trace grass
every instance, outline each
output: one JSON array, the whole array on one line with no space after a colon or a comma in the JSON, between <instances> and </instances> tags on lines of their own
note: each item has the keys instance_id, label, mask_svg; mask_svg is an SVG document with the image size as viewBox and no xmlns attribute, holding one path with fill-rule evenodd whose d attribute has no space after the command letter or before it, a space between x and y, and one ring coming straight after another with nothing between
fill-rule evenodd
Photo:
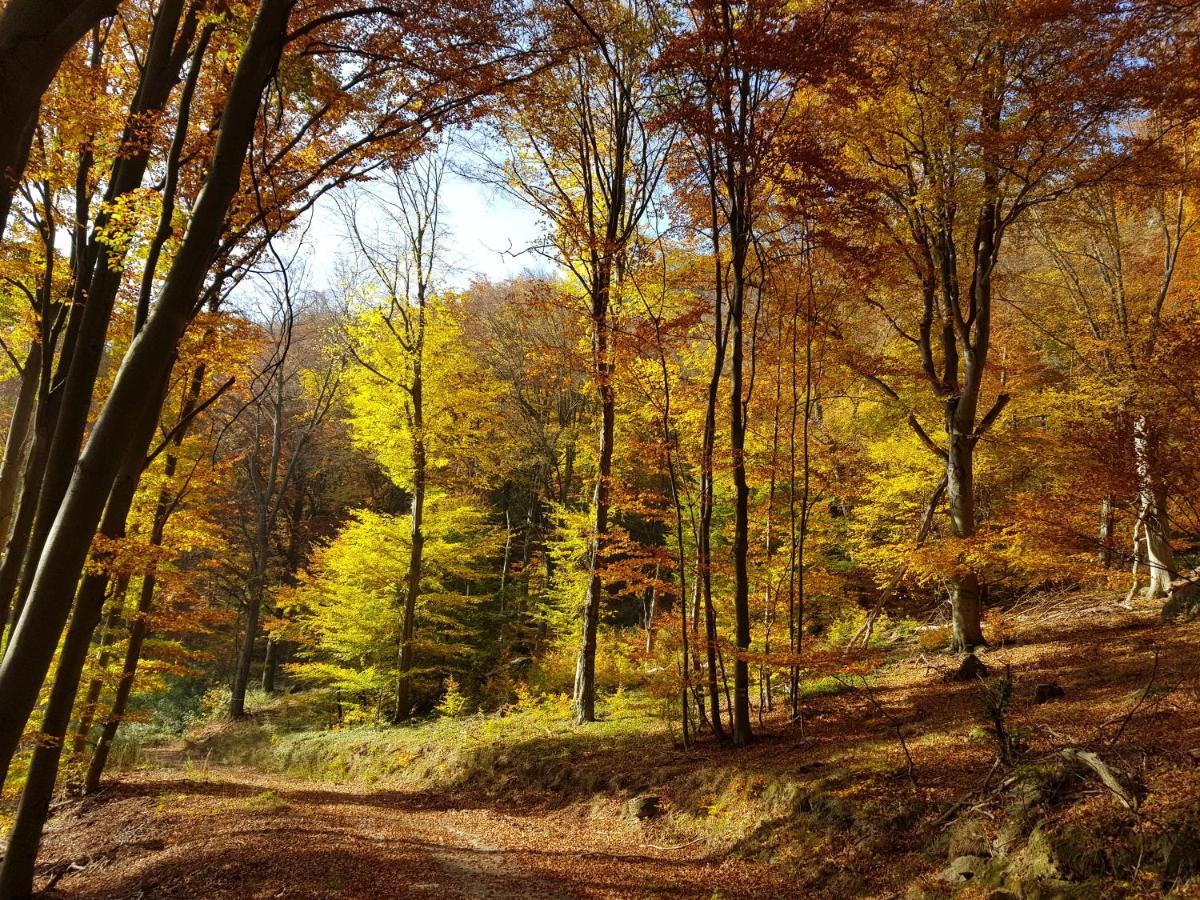
<instances>
[{"instance_id":1,"label":"grass","mask_svg":"<svg viewBox=\"0 0 1200 900\"><path fill-rule=\"evenodd\" d=\"M500 714L426 720L407 725L320 729L309 727L293 707L305 704L303 697L284 697L241 722L214 721L185 736L189 758L216 764L240 765L305 779L448 790L486 781L490 793L521 789L529 782L549 791L578 787L581 792L597 787L578 764L582 758L630 745L671 746L671 731L658 715L658 702L641 695L620 694L599 703L599 722L578 729L570 720L568 702L560 696L527 702Z\"/></svg>"}]
</instances>

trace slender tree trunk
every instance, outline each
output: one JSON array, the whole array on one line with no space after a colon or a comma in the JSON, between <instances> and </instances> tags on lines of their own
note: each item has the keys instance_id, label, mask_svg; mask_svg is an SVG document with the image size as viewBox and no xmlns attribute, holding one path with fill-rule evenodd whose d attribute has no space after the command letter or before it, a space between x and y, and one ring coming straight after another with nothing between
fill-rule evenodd
<instances>
[{"instance_id":1,"label":"slender tree trunk","mask_svg":"<svg viewBox=\"0 0 1200 900\"><path fill-rule=\"evenodd\" d=\"M1134 456L1139 489L1139 514L1143 529L1144 551L1149 580L1144 592L1146 599L1158 599L1169 595L1172 582L1176 575L1176 565L1170 541L1170 527L1167 508L1167 491L1156 470L1158 437L1144 415L1139 415L1134 421Z\"/></svg>"},{"instance_id":2,"label":"slender tree trunk","mask_svg":"<svg viewBox=\"0 0 1200 900\"><path fill-rule=\"evenodd\" d=\"M974 502L973 457L974 447L970 434L964 434L958 427L952 411L947 418L948 449L946 463L946 487L953 533L957 538L968 538L975 534L976 527ZM973 571L960 571L953 576L951 583L952 629L951 649L955 651L967 651L986 644L981 630L982 608L982 593L978 575Z\"/></svg>"},{"instance_id":3,"label":"slender tree trunk","mask_svg":"<svg viewBox=\"0 0 1200 900\"><path fill-rule=\"evenodd\" d=\"M278 641L273 637L269 637L267 643L261 684L263 693L268 695L274 693L278 663L279 651Z\"/></svg>"},{"instance_id":4,"label":"slender tree trunk","mask_svg":"<svg viewBox=\"0 0 1200 900\"><path fill-rule=\"evenodd\" d=\"M44 472L49 441L46 431L41 427L44 423L39 412L32 437L32 444L24 468L14 521L0 566L0 609L6 617L0 623L0 629L6 623L9 628L9 641L20 617L21 607L13 602L37 506L38 489Z\"/></svg>"},{"instance_id":5,"label":"slender tree trunk","mask_svg":"<svg viewBox=\"0 0 1200 900\"><path fill-rule=\"evenodd\" d=\"M124 270L121 254L110 255L108 245L94 236L94 267L80 276L91 280L74 340L64 342L64 355L70 354L65 378L56 388L58 406L32 531L21 576L18 603L27 597L37 570L37 561L71 480L92 405L92 397L102 360L108 348L108 326ZM123 152L114 163L104 207L95 220L95 234L99 235L109 222L109 206L140 186L148 166L151 149L142 135L144 117L163 108L187 58L185 52L176 52L175 40L183 13L184 0L165 0L158 8L147 58L122 138ZM186 51L196 26L195 14L189 15L180 42Z\"/></svg>"},{"instance_id":6,"label":"slender tree trunk","mask_svg":"<svg viewBox=\"0 0 1200 900\"><path fill-rule=\"evenodd\" d=\"M147 629L156 585L156 563L152 563L143 576L136 613L130 625L130 636L115 699L89 766L86 784L87 793L98 788L110 749L128 702ZM176 474L179 458L176 451L166 456L163 473L164 479L158 493L148 544L153 550L161 546L167 523L175 504L171 489L171 483ZM186 423L196 409L203 388L206 366L195 367L181 407L180 421ZM100 693L101 683L98 677L89 687L88 702L81 720L74 747L76 754L85 749L90 720ZM186 426L175 431L173 442L176 450L182 445L188 430ZM123 575L118 581L115 597L122 598L128 585L128 576ZM101 669L107 663L107 652L102 654ZM106 627L112 629L111 621Z\"/></svg>"},{"instance_id":7,"label":"slender tree trunk","mask_svg":"<svg viewBox=\"0 0 1200 900\"><path fill-rule=\"evenodd\" d=\"M55 785L69 721L95 628L100 620L108 582L108 571L104 570L86 574L79 589L73 615L60 651L58 665L42 720L39 739L34 749L0 871L0 897L23 895L32 883L33 868ZM156 398L147 403L136 427L137 433L111 491L100 533L109 538L124 536L126 522L144 466L145 454L153 438L165 385L166 378ZM0 787L6 773L0 769Z\"/></svg>"},{"instance_id":8,"label":"slender tree trunk","mask_svg":"<svg viewBox=\"0 0 1200 900\"><path fill-rule=\"evenodd\" d=\"M85 780L85 793L90 794L97 792L106 766L107 760L130 698L144 642L148 632L148 623L156 587L156 574L153 565L143 578L137 608L130 626L130 632L122 667L113 702L90 760ZM157 540L161 544L161 532ZM154 544L154 535L150 543Z\"/></svg>"},{"instance_id":9,"label":"slender tree trunk","mask_svg":"<svg viewBox=\"0 0 1200 900\"><path fill-rule=\"evenodd\" d=\"M413 454L414 462L413 496L411 509L410 554L403 611L395 721L405 721L411 716L412 708L410 671L413 667L416 606L419 597L423 566L424 533L423 524L426 483L426 454L423 437L414 438ZM414 386L414 423L423 423L423 414L417 411L421 408L421 386L419 377ZM422 425L417 425L419 436Z\"/></svg>"},{"instance_id":10,"label":"slender tree trunk","mask_svg":"<svg viewBox=\"0 0 1200 900\"><path fill-rule=\"evenodd\" d=\"M656 630L654 626L654 621L658 614L658 600L657 583L660 576L660 563L656 561L652 585L648 589L645 627L646 631L645 648L648 654L653 653L655 645L655 638Z\"/></svg>"},{"instance_id":11,"label":"slender tree trunk","mask_svg":"<svg viewBox=\"0 0 1200 900\"><path fill-rule=\"evenodd\" d=\"M752 740L749 692L749 667L747 656L751 642L751 624L749 604L748 547L748 521L749 493L745 463L746 409L743 385L745 270L748 240L733 240L731 308L731 423L730 436L733 478L735 489L735 526L733 550L736 657L734 661L734 695L732 736L735 746L745 746ZM730 230L748 238L748 231L738 223L733 223Z\"/></svg>"},{"instance_id":12,"label":"slender tree trunk","mask_svg":"<svg viewBox=\"0 0 1200 900\"><path fill-rule=\"evenodd\" d=\"M96 663L96 673L90 680L80 711L80 715L75 731L72 747L72 755L78 757L86 751L89 737L93 726L104 684L103 674L112 660L114 631L116 626L116 609L128 588L129 579L127 575L123 575L118 578L113 590L110 609L102 622L99 642L100 650Z\"/></svg>"},{"instance_id":13,"label":"slender tree trunk","mask_svg":"<svg viewBox=\"0 0 1200 900\"><path fill-rule=\"evenodd\" d=\"M1100 509L1100 518L1097 559L1098 563L1105 568L1111 567L1113 561L1114 545L1115 509L1113 496L1109 494L1102 499Z\"/></svg>"},{"instance_id":14,"label":"slender tree trunk","mask_svg":"<svg viewBox=\"0 0 1200 900\"><path fill-rule=\"evenodd\" d=\"M229 718L236 720L245 717L245 698L249 683L255 647L259 633L259 619L266 587L266 554L269 549L269 537L260 530L254 568L249 584L250 589L246 601L245 620L231 692Z\"/></svg>"},{"instance_id":15,"label":"slender tree trunk","mask_svg":"<svg viewBox=\"0 0 1200 900\"><path fill-rule=\"evenodd\" d=\"M94 425L38 563L25 609L0 668L0 760L10 760L34 705L70 611L70 601L108 495L132 439L131 426L146 402L146 384L159 384L173 362L177 344L187 328L220 239L229 206L240 185L243 164L253 133L262 93L280 57L293 0L262 0L223 109L218 136L205 182L154 309L141 333L132 342Z\"/></svg>"},{"instance_id":16,"label":"slender tree trunk","mask_svg":"<svg viewBox=\"0 0 1200 900\"><path fill-rule=\"evenodd\" d=\"M603 589L602 574L605 536L608 530L613 449L615 433L615 399L613 386L608 311L610 286L609 275L601 272L593 292L594 370L601 407L601 420L597 474L593 498L593 518L589 554L589 580L582 612L582 633L574 686L574 703L576 723L595 722L595 672L598 629Z\"/></svg>"},{"instance_id":17,"label":"slender tree trunk","mask_svg":"<svg viewBox=\"0 0 1200 900\"><path fill-rule=\"evenodd\" d=\"M37 403L37 396L42 370L42 345L40 340L35 339L30 345L21 374L18 392L14 405L4 449L3 461L0 465L0 545L6 545L12 530L22 472L31 447L32 424ZM6 609L0 605L0 624L4 621Z\"/></svg>"},{"instance_id":18,"label":"slender tree trunk","mask_svg":"<svg viewBox=\"0 0 1200 900\"><path fill-rule=\"evenodd\" d=\"M700 509L697 537L697 562L698 578L704 606L706 657L710 728L718 742L726 740L720 708L718 673L716 612L713 602L711 532L715 501L714 484L714 467L717 409L728 339L724 318L724 286L716 188L711 179L715 164L711 143L707 148L710 177L709 192L710 227L714 265L713 302L714 358L707 393L701 450Z\"/></svg>"}]
</instances>

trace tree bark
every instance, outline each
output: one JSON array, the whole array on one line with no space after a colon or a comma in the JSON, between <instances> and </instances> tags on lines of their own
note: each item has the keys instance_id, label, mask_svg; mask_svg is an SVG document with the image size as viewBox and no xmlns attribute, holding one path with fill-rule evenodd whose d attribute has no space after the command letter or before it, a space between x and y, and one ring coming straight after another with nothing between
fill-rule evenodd
<instances>
[{"instance_id":1,"label":"tree bark","mask_svg":"<svg viewBox=\"0 0 1200 900\"><path fill-rule=\"evenodd\" d=\"M423 519L426 484L425 470L426 464L423 440L416 440L414 448L414 466L413 495L411 509L410 556L406 582L401 629L395 722L406 721L412 714L412 698L410 674L414 659L414 645L416 606L420 591L420 583L422 575L424 542ZM420 388L414 388L414 422L420 417L415 411L419 406Z\"/></svg>"},{"instance_id":2,"label":"tree bark","mask_svg":"<svg viewBox=\"0 0 1200 900\"><path fill-rule=\"evenodd\" d=\"M595 671L598 628L603 588L602 575L604 543L608 528L615 419L615 400L613 388L608 310L610 288L607 275L602 275L594 291L592 315L595 345L595 372L601 408L598 467L593 499L593 516L591 542L589 549L589 581L582 612L582 635L575 680L574 699L576 721L581 724L595 721Z\"/></svg>"},{"instance_id":3,"label":"tree bark","mask_svg":"<svg viewBox=\"0 0 1200 900\"><path fill-rule=\"evenodd\" d=\"M260 539L254 571L250 579L250 590L246 605L246 615L231 692L229 717L235 720L245 718L245 698L249 683L255 647L259 632L259 620L265 589L265 555L267 551L267 540Z\"/></svg>"},{"instance_id":4,"label":"tree bark","mask_svg":"<svg viewBox=\"0 0 1200 900\"><path fill-rule=\"evenodd\" d=\"M173 362L177 345L192 318L193 308L218 247L228 208L240 185L242 171L264 89L279 60L293 0L262 0L226 100L205 184L196 203L188 227L148 322L129 348L80 458L38 563L25 610L0 669L0 760L11 759L44 679L67 618L75 584L83 568L93 534L131 438L130 430L146 400L146 386L159 384Z\"/></svg>"},{"instance_id":5,"label":"tree bark","mask_svg":"<svg viewBox=\"0 0 1200 900\"><path fill-rule=\"evenodd\" d=\"M1114 549L1113 545L1115 521L1115 512L1113 496L1109 493L1101 501L1097 561L1101 566L1108 568L1112 566Z\"/></svg>"},{"instance_id":6,"label":"tree bark","mask_svg":"<svg viewBox=\"0 0 1200 900\"><path fill-rule=\"evenodd\" d=\"M1170 541L1170 528L1167 506L1167 490L1156 470L1158 437L1144 415L1139 415L1134 421L1134 457L1139 489L1139 514L1143 528L1144 554L1147 565L1149 580L1143 594L1148 599L1161 599L1170 593L1172 582L1176 575L1176 565Z\"/></svg>"},{"instance_id":7,"label":"tree bark","mask_svg":"<svg viewBox=\"0 0 1200 900\"><path fill-rule=\"evenodd\" d=\"M739 248L735 241L731 303L731 427L730 436L733 476L735 488L735 528L733 550L736 657L734 663L733 744L743 747L752 741L749 693L749 667L746 655L751 644L751 622L749 606L748 547L748 516L749 494L745 463L745 440L746 430L743 376L744 337L743 332L745 287L743 277L746 247Z\"/></svg>"},{"instance_id":8,"label":"tree bark","mask_svg":"<svg viewBox=\"0 0 1200 900\"><path fill-rule=\"evenodd\" d=\"M961 539L975 535L976 524L973 461L974 445L971 434L962 431L956 411L960 404L959 399L954 397L948 404L947 425L948 448L946 462L946 490L953 534ZM951 578L952 633L951 648L954 652L967 651L986 644L981 629L982 607L981 587L978 576L973 570L958 570Z\"/></svg>"},{"instance_id":9,"label":"tree bark","mask_svg":"<svg viewBox=\"0 0 1200 900\"><path fill-rule=\"evenodd\" d=\"M267 641L262 678L262 692L268 695L274 693L278 663L279 649L277 640L272 637Z\"/></svg>"},{"instance_id":10,"label":"tree bark","mask_svg":"<svg viewBox=\"0 0 1200 900\"><path fill-rule=\"evenodd\" d=\"M37 392L42 370L42 345L40 340L35 339L30 345L21 373L20 384L11 417L4 449L3 461L0 465L0 544L6 545L12 530L22 473L31 448L31 428L37 403ZM0 628L6 616L5 597L0 597Z\"/></svg>"}]
</instances>

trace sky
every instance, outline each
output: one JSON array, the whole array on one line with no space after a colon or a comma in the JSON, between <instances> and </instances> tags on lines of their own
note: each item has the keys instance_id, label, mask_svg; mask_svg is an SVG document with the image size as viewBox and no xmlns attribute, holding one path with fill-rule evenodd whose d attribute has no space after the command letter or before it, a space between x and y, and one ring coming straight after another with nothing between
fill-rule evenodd
<instances>
[{"instance_id":1,"label":"sky","mask_svg":"<svg viewBox=\"0 0 1200 900\"><path fill-rule=\"evenodd\" d=\"M530 209L496 188L453 171L446 171L441 190L442 215L441 259L441 278L445 287L464 288L477 278L498 281L531 271L546 272L546 261L528 250L540 233L541 223ZM331 290L337 287L336 269L339 256L353 253L335 198L327 196L318 201L305 240L309 247L306 267L310 285L316 289Z\"/></svg>"}]
</instances>

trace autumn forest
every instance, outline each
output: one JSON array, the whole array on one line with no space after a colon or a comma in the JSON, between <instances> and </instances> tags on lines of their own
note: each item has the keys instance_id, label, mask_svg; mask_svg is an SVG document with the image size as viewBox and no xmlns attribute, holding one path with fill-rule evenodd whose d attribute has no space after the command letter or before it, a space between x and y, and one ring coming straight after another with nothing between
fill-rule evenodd
<instances>
[{"instance_id":1,"label":"autumn forest","mask_svg":"<svg viewBox=\"0 0 1200 900\"><path fill-rule=\"evenodd\" d=\"M1177 0L0 0L0 755L0 897L1189 897L1200 890L1200 6ZM473 240L503 262L489 269L461 251Z\"/></svg>"}]
</instances>

